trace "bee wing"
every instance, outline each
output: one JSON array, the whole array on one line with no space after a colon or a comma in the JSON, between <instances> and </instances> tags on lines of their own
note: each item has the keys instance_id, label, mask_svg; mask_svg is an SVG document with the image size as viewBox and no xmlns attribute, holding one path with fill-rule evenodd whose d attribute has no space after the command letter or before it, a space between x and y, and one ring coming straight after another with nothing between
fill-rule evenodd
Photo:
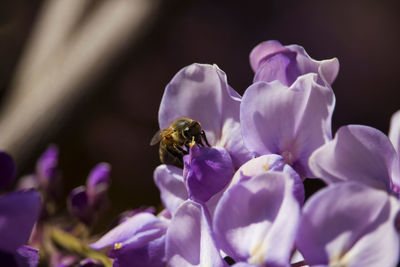
<instances>
[{"instance_id":1,"label":"bee wing","mask_svg":"<svg viewBox=\"0 0 400 267\"><path fill-rule=\"evenodd\" d=\"M151 146L155 145L161 141L162 137L161 132L162 134L162 130L158 130L154 135L151 140L150 144Z\"/></svg>"}]
</instances>

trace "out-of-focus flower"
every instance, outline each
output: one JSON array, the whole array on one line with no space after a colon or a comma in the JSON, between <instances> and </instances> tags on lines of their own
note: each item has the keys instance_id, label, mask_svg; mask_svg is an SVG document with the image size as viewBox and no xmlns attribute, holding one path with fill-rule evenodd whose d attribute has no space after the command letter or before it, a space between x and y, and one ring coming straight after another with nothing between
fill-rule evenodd
<instances>
[{"instance_id":1,"label":"out-of-focus flower","mask_svg":"<svg viewBox=\"0 0 400 267\"><path fill-rule=\"evenodd\" d=\"M313 195L305 205L296 241L297 247L303 255L307 263L311 266L345 266L349 267L356 266L396 266L399 258L399 241L398 226L400 205L397 199L383 191L355 182L347 182L332 185Z\"/></svg>"},{"instance_id":2,"label":"out-of-focus flower","mask_svg":"<svg viewBox=\"0 0 400 267\"><path fill-rule=\"evenodd\" d=\"M108 163L100 163L95 166L89 175L87 181L86 186L81 186L74 189L70 194L68 200L68 206L69 212L83 222L88 225L92 223L101 212L107 207L108 203L107 192L110 182L109 176L111 168Z\"/></svg>"},{"instance_id":3,"label":"out-of-focus flower","mask_svg":"<svg viewBox=\"0 0 400 267\"><path fill-rule=\"evenodd\" d=\"M307 74L300 77L289 87L278 81L267 82L258 82L250 86L245 92L241 103L240 118L244 143L249 150L258 156L268 154L278 154L282 156L287 164L291 165L303 178L311 175L308 164L309 157L313 151L331 139L331 119L335 102L335 98L332 89L317 83L318 76L314 74Z\"/></svg>"},{"instance_id":4,"label":"out-of-focus flower","mask_svg":"<svg viewBox=\"0 0 400 267\"><path fill-rule=\"evenodd\" d=\"M200 122L202 129L205 131L207 139L212 147L221 147L228 151L232 159L234 167L237 168L252 157L243 144L239 120L241 99L240 95L229 86L227 80L225 73L215 65L197 64L193 64L182 69L178 72L167 86L164 92L159 109L159 123L160 129L166 129L176 119L180 117L187 117Z\"/></svg>"},{"instance_id":5,"label":"out-of-focus flower","mask_svg":"<svg viewBox=\"0 0 400 267\"><path fill-rule=\"evenodd\" d=\"M104 235L97 241L90 246L94 249L110 248L109 257L114 258L114 266L126 266L161 267L166 265L165 256L165 234L169 225L169 221L162 217L157 217L150 213L146 212L141 212L127 219Z\"/></svg>"},{"instance_id":6,"label":"out-of-focus flower","mask_svg":"<svg viewBox=\"0 0 400 267\"><path fill-rule=\"evenodd\" d=\"M27 191L23 191L10 193L0 196L0 262L6 266L28 266L30 267L38 265L38 250L24 245L27 243L30 237L33 227L39 216L41 207L41 199L39 194L34 190L29 190Z\"/></svg>"},{"instance_id":7,"label":"out-of-focus flower","mask_svg":"<svg viewBox=\"0 0 400 267\"><path fill-rule=\"evenodd\" d=\"M309 73L313 73L317 74L316 82L322 85L331 85L337 76L339 69L339 63L336 58L319 61L312 59L306 52L303 47L296 45L283 46L277 41L271 40L260 43L250 52L250 63L252 68L255 73L254 82L261 81L270 82L275 80L279 80L283 84L290 87L298 77Z\"/></svg>"},{"instance_id":8,"label":"out-of-focus flower","mask_svg":"<svg viewBox=\"0 0 400 267\"><path fill-rule=\"evenodd\" d=\"M37 161L36 164L36 169L35 173L22 177L19 182L18 187L20 189L26 189L35 188L41 191L45 198L45 202L50 201L59 197L61 193L62 186L61 185L61 176L60 172L58 168L58 153L59 155L58 147L54 145L50 145Z\"/></svg>"},{"instance_id":9,"label":"out-of-focus flower","mask_svg":"<svg viewBox=\"0 0 400 267\"><path fill-rule=\"evenodd\" d=\"M334 139L324 145L315 151L310 158L310 166L315 177L319 177L329 184L347 181L356 181L389 192L393 192L395 185L400 185L399 168L399 160L396 152L388 137L380 131L369 126L357 125L342 126L335 135Z\"/></svg>"},{"instance_id":10,"label":"out-of-focus flower","mask_svg":"<svg viewBox=\"0 0 400 267\"><path fill-rule=\"evenodd\" d=\"M294 188L294 181L289 174L282 172L265 172L249 179L245 179L235 184L226 191L224 193L217 205L214 216L213 227L222 250L237 262L245 262L258 266L288 266L297 230L298 221L300 216L300 204L293 194Z\"/></svg>"}]
</instances>

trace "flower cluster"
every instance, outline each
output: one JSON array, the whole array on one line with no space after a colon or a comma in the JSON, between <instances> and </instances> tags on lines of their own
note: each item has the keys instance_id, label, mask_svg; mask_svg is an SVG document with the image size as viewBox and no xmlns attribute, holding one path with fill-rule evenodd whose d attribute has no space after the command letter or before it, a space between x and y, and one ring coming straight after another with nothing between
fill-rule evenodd
<instances>
[{"instance_id":1,"label":"flower cluster","mask_svg":"<svg viewBox=\"0 0 400 267\"><path fill-rule=\"evenodd\" d=\"M183 169L172 165L162 164L154 171L154 180L160 191L164 209L157 215L147 211L138 212L108 232L91 246L95 249L108 249L115 266L264 266L396 266L399 256L400 203L398 198L400 190L399 172L400 112L393 117L389 138L377 129L360 125L343 126L332 138L331 121L336 98L331 86L338 74L339 64L337 59L317 61L309 57L303 48L297 45L285 46L276 41L266 41L254 48L250 55L250 63L255 74L253 82L241 96L229 86L225 73L215 65L194 64L180 70L166 87L159 110L159 125L165 135L160 147L172 156L183 156ZM189 118L200 123L210 146L194 142L194 135L190 143L189 129L171 129L171 123L178 118ZM313 178L321 179L328 185L306 200L303 180ZM177 138L188 138L187 142L177 142Z\"/></svg>"},{"instance_id":2,"label":"flower cluster","mask_svg":"<svg viewBox=\"0 0 400 267\"><path fill-rule=\"evenodd\" d=\"M0 246L0 258L7 256L10 261L36 266L38 259L37 249L26 246L33 224L37 223L29 244L39 250L52 266L68 266L76 264L83 266L149 267L224 266L249 267L275 266L279 267L322 266L342 267L359 266L396 266L399 260L400 244L400 111L393 116L388 136L376 129L361 125L342 126L332 137L331 122L336 99L332 87L340 65L336 59L318 61L313 59L298 45L283 46L278 41L267 41L256 46L250 54L250 63L254 73L254 80L241 97L228 83L225 73L215 65L193 64L180 70L166 87L159 109L160 151L180 164L173 165L163 164L154 169L154 181L160 192L164 209L156 213L152 208L143 208L127 212L111 230L95 240L91 236L90 227L99 217L106 203L110 166L104 163L96 166L89 176L86 185L73 190L68 199L69 216L75 217L74 223L66 225L58 223L54 205L59 187L60 174L57 168L57 149L51 146L38 161L36 173L23 178L19 184L20 188L35 188L41 192L45 205L41 206L38 192L30 190L0 195L0 231L1 235ZM9 156L4 153L0 155L1 187L9 185L15 175L15 169ZM327 185L306 200L304 179L321 179ZM185 120L195 121L196 129L191 126L180 128Z\"/></svg>"}]
</instances>

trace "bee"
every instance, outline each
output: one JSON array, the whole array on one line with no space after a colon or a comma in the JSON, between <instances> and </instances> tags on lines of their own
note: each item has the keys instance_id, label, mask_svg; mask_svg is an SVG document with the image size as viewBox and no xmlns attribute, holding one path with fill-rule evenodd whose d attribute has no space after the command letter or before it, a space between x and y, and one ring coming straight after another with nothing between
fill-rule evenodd
<instances>
[{"instance_id":1,"label":"bee","mask_svg":"<svg viewBox=\"0 0 400 267\"><path fill-rule=\"evenodd\" d=\"M160 130L155 134L151 140L150 145L155 145L160 142L159 149L159 153L160 161L165 164L174 165L178 167L183 168L183 156L189 153L190 142L194 142L200 146L204 146L203 140L209 148L210 147L204 131L201 127L199 122L189 118L185 117L179 117L171 123L169 127L165 129Z\"/></svg>"}]
</instances>

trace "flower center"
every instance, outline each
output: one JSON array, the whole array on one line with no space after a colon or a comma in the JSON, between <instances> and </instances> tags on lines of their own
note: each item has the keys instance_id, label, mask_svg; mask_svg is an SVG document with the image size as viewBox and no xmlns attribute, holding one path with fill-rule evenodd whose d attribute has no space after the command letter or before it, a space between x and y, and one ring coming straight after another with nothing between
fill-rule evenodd
<instances>
[{"instance_id":1,"label":"flower center","mask_svg":"<svg viewBox=\"0 0 400 267\"><path fill-rule=\"evenodd\" d=\"M294 157L292 153L288 151L285 151L281 153L282 157L284 158L284 162L289 165L292 165L294 161Z\"/></svg>"}]
</instances>

